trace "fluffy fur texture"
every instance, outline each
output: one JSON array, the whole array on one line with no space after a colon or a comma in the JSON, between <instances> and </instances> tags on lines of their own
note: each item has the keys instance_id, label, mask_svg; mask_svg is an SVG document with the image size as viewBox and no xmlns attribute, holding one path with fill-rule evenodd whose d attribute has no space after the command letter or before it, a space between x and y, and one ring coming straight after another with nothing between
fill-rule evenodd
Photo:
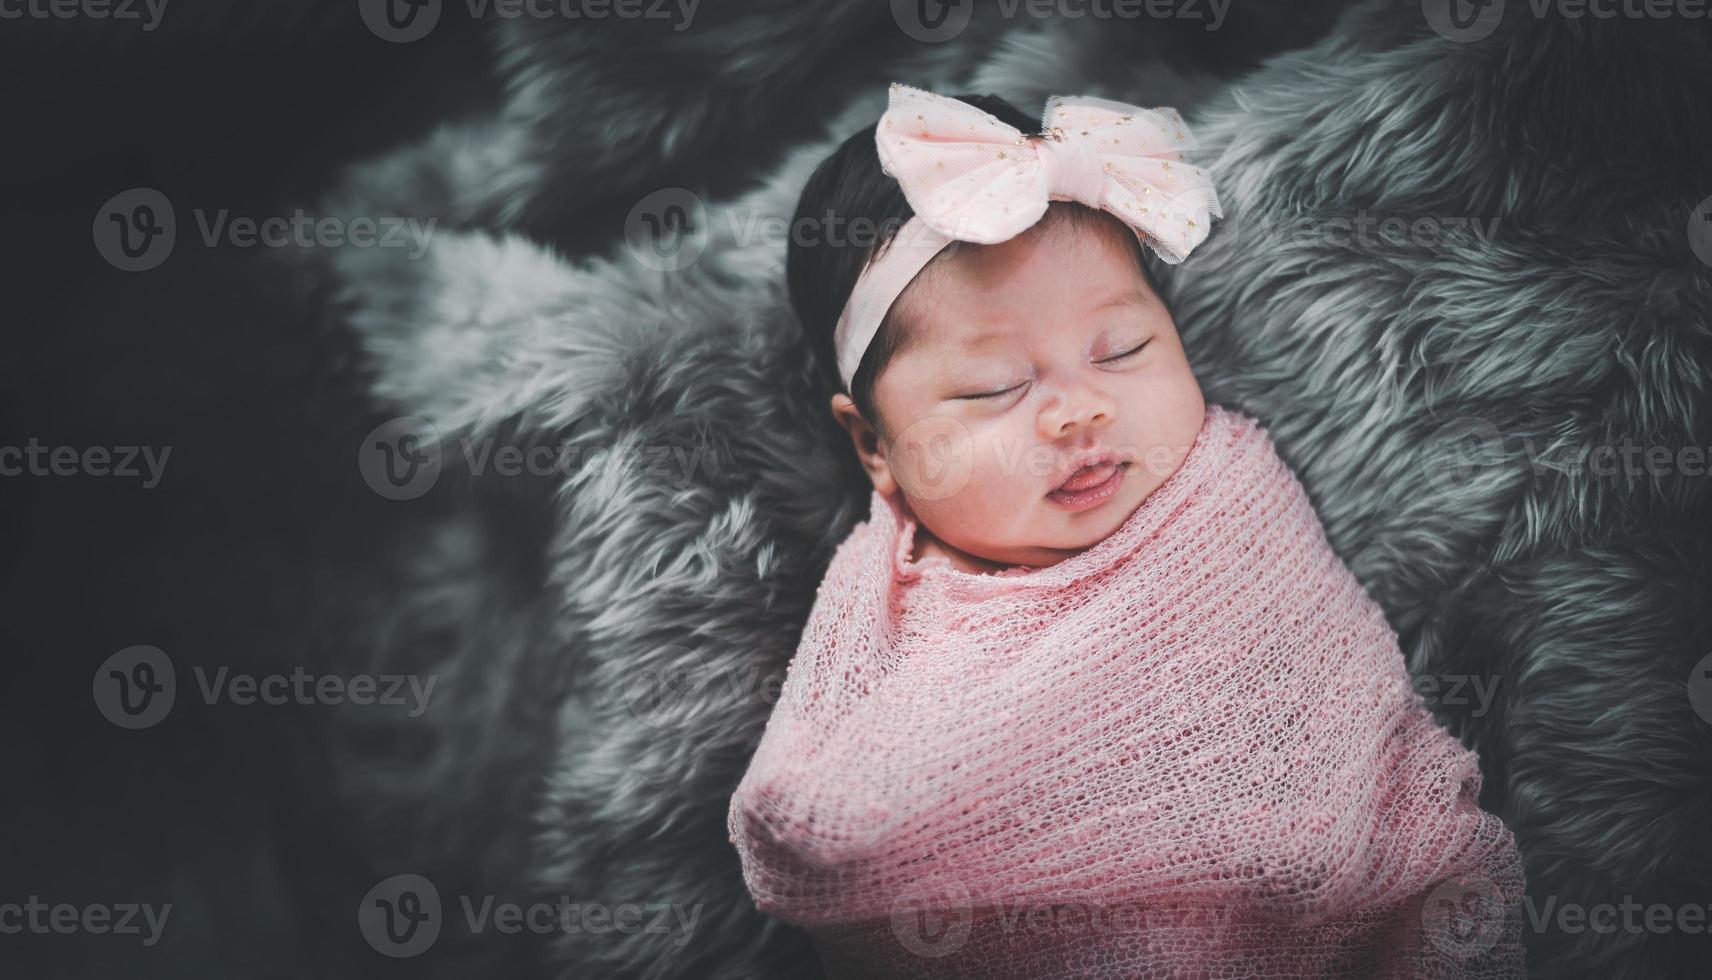
<instances>
[{"instance_id":1,"label":"fluffy fur texture","mask_svg":"<svg viewBox=\"0 0 1712 980\"><path fill-rule=\"evenodd\" d=\"M1709 731L1684 696L1689 668L1712 647L1704 600L1712 584L1705 475L1601 476L1588 463L1595 446L1712 445L1712 273L1687 246L1687 215L1708 192L1712 107L1702 98L1712 47L1698 22L1573 20L1514 8L1487 41L1453 44L1429 31L1418 3L1374 0L1348 12L1323 40L1230 81L1232 47L1198 60L1143 30L1132 36L1089 23L977 24L951 45L900 44L853 4L829 5L812 33L787 4L758 21L736 15L688 38L637 38L599 50L575 35L503 36L513 83L509 110L352 172L338 205L357 213L445 215L425 257L353 248L330 254L334 312L357 334L380 403L433 420L446 438L491 434L611 449L610 465L574 469L553 489L539 588L497 583L478 546L422 551L420 583L399 608L429 608L443 596L496 595L530 625L470 618L443 648L462 676L492 678L440 732L418 783L362 779L407 763L381 752L332 751L356 813L447 830L410 869L483 851L457 814L531 799L529 854L484 868L482 887L589 901L701 905L699 924L686 935L581 933L557 937L542 955L563 976L803 977L816 969L805 938L751 908L722 820L834 546L861 516L867 489L815 383L782 292L783 240L740 234L744 219L789 215L808 169L844 136L879 116L886 81L996 93L1028 108L1061 91L1178 106L1195 129L1229 216L1183 268L1157 270L1208 398L1262 419L1313 499L1335 548L1383 608L1443 719L1481 752L1491 807L1516 830L1535 905L1708 902ZM1528 937L1536 976L1642 977L1686 975L1702 936L1561 931L1550 921ZM691 267L667 274L644 267L620 243L624 212L649 189L677 184L702 192L710 217L706 252ZM1392 242L1343 230L1362 216L1478 220L1491 234ZM517 708L548 702L557 722L527 728L542 745L503 754L475 735ZM1233 49L1258 36L1305 40L1313 17L1290 8L1230 26ZM755 133L784 99L809 106L802 132ZM1458 680L1496 685L1495 700L1480 708ZM647 52L677 73L646 74L631 64ZM656 448L695 460L661 474ZM731 169L707 171L704 160L730 151ZM771 73L721 87L758 63Z\"/></svg>"}]
</instances>

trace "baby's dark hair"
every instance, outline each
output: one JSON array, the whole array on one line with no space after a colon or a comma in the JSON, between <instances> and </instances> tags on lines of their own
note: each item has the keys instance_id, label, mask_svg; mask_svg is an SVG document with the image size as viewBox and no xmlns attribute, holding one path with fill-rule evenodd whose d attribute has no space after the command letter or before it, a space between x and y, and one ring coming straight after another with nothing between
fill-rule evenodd
<instances>
[{"instance_id":1,"label":"baby's dark hair","mask_svg":"<svg viewBox=\"0 0 1712 980\"><path fill-rule=\"evenodd\" d=\"M792 223L786 263L787 288L794 311L811 344L817 367L828 393L842 390L834 346L834 329L859 276L877 250L881 249L914 214L897 181L882 170L875 143L876 124L854 134L819 164L804 186ZM889 310L852 379L848 393L865 420L885 433L884 424L873 408L874 382L907 341ZM1030 135L1037 132L1039 122L994 94L953 96ZM1090 220L1116 222L1114 218L1079 204L1054 204L1052 210L1077 224ZM1133 233L1128 236L1139 269L1148 276L1143 253Z\"/></svg>"}]
</instances>

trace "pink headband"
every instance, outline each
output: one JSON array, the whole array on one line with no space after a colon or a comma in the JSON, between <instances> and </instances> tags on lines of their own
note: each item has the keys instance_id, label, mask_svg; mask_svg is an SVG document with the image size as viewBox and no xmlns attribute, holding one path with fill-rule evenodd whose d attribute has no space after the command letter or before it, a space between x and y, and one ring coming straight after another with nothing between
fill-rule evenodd
<instances>
[{"instance_id":1,"label":"pink headband","mask_svg":"<svg viewBox=\"0 0 1712 980\"><path fill-rule=\"evenodd\" d=\"M1207 236L1211 218L1223 215L1208 172L1184 162L1178 151L1197 147L1177 112L1166 107L1150 110L1099 98L1053 96L1046 102L1041 136L1029 136L965 102L893 82L888 107L876 129L876 144L883 171L897 179L915 214L862 272L837 324L834 341L840 376L847 389L888 310L916 274L953 240L986 245L1006 241L1035 224L1046 212L1049 200L1071 200L1113 214L1134 230L1140 240L1169 264L1178 264Z\"/></svg>"}]
</instances>

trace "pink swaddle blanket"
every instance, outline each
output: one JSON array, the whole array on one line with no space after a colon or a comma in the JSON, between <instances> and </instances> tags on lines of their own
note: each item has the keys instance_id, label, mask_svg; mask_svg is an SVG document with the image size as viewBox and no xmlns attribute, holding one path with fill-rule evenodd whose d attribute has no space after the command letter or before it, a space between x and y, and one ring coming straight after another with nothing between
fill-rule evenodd
<instances>
[{"instance_id":1,"label":"pink swaddle blanket","mask_svg":"<svg viewBox=\"0 0 1712 980\"><path fill-rule=\"evenodd\" d=\"M1412 684L1385 616L1334 553L1304 491L1255 420L1212 405L1184 464L1108 539L1052 567L975 576L938 559L911 562L915 522L901 503L883 495L835 554L759 747L731 802L729 829L757 908L809 931L833 977L1521 977L1521 862L1510 830L1475 804L1481 780L1475 757L1433 720Z\"/></svg>"}]
</instances>

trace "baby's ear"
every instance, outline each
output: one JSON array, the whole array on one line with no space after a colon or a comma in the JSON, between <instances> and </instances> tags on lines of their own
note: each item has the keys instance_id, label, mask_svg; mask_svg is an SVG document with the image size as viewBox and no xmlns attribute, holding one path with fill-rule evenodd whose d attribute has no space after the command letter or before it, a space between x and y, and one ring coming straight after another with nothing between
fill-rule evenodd
<instances>
[{"instance_id":1,"label":"baby's ear","mask_svg":"<svg viewBox=\"0 0 1712 980\"><path fill-rule=\"evenodd\" d=\"M885 495L894 493L897 486L887 459L885 441L876 427L864 418L850 397L841 392L832 396L831 407L835 419L850 435L857 455L875 488Z\"/></svg>"}]
</instances>

